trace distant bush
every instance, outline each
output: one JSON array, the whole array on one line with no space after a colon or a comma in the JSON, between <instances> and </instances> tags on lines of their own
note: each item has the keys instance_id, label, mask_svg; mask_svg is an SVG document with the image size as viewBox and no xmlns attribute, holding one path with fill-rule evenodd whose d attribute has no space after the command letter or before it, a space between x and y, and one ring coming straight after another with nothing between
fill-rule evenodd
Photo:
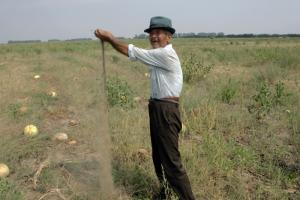
<instances>
[{"instance_id":1,"label":"distant bush","mask_svg":"<svg viewBox=\"0 0 300 200\"><path fill-rule=\"evenodd\" d=\"M119 106L123 108L129 108L133 107L133 94L134 94L132 90L127 83L127 82L121 80L118 78L115 77L108 79L106 87L107 91L108 101L111 107L112 106Z\"/></svg>"},{"instance_id":2,"label":"distant bush","mask_svg":"<svg viewBox=\"0 0 300 200\"><path fill-rule=\"evenodd\" d=\"M8 43L9 44L25 43L40 43L43 41L39 40L19 40L13 41L15 40L9 40Z\"/></svg>"}]
</instances>

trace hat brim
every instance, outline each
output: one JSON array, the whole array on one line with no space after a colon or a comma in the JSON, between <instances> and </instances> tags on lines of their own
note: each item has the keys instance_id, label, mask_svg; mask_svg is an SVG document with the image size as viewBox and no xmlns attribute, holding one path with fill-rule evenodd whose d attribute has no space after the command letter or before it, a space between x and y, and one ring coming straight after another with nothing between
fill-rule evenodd
<instances>
[{"instance_id":1,"label":"hat brim","mask_svg":"<svg viewBox=\"0 0 300 200\"><path fill-rule=\"evenodd\" d=\"M175 32L175 29L170 27L164 27L159 26L155 27L151 27L147 29L144 30L144 32L149 33L152 31L150 30L157 29L162 29L167 31L171 33L172 34L176 33Z\"/></svg>"}]
</instances>

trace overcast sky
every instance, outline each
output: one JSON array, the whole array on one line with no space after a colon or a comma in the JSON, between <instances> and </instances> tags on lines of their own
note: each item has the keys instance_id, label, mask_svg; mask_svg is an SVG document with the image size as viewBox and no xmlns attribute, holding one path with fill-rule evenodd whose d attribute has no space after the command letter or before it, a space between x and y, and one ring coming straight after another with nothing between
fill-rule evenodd
<instances>
[{"instance_id":1,"label":"overcast sky","mask_svg":"<svg viewBox=\"0 0 300 200\"><path fill-rule=\"evenodd\" d=\"M92 30L98 27L112 31L115 35L129 37L142 33L149 25L150 17L159 15L166 16L172 19L173 25L177 32L223 32L226 34L235 33L277 33L281 34L288 33L300 33L300 0L118 0L12 0L0 0L0 43L5 43L9 40L28 40L37 39L41 40L56 39L67 39L83 37L92 37Z\"/></svg>"}]
</instances>

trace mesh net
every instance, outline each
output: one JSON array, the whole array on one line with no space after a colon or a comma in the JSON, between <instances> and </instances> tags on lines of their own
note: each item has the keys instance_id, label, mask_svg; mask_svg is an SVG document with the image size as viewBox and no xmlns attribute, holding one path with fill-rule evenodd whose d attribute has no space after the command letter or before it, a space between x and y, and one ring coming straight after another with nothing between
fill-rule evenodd
<instances>
[{"instance_id":1,"label":"mesh net","mask_svg":"<svg viewBox=\"0 0 300 200\"><path fill-rule=\"evenodd\" d=\"M3 196L7 199L35 199L42 200L55 199L88 200L113 199L114 189L111 175L110 154L110 137L108 133L108 125L106 99L104 88L100 55L101 55L99 43L95 47L93 43L50 43L44 44L18 45L10 47L3 46L9 50L1 52L0 61L1 65L0 82L0 104L1 108L0 117L0 163L4 163L10 168L10 175L4 180L0 178L0 185L5 185L5 191L1 187L0 200ZM29 124L33 124L38 128L39 132L35 137L26 137L23 132L24 127ZM61 140L55 137L57 133L66 133L68 137ZM35 53L32 49L36 49L40 54Z\"/></svg>"},{"instance_id":2,"label":"mesh net","mask_svg":"<svg viewBox=\"0 0 300 200\"><path fill-rule=\"evenodd\" d=\"M113 186L111 174L110 157L110 138L108 132L108 125L106 97L104 89L104 83L103 68L99 66L96 70L96 73L89 75L94 85L80 91L80 98L77 98L78 102L76 111L78 120L79 122L77 126L75 121L76 136L78 139L78 144L76 144L70 148L60 144L57 145L49 151L50 166L58 169L62 175L57 177L66 184L62 188L69 192L71 196L73 196L79 199L113 199Z\"/></svg>"}]
</instances>

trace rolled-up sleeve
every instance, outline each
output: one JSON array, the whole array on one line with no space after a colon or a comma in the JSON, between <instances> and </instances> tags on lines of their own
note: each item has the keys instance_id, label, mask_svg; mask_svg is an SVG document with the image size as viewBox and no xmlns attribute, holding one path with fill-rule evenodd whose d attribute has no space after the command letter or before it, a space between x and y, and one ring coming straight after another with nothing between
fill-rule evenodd
<instances>
[{"instance_id":1,"label":"rolled-up sleeve","mask_svg":"<svg viewBox=\"0 0 300 200\"><path fill-rule=\"evenodd\" d=\"M140 48L133 46L135 45L129 44L128 47L128 55L130 60L138 60L148 65L150 65L154 67L157 67L162 68L166 70L170 70L170 59L168 54L165 49L161 48L147 50Z\"/></svg>"}]
</instances>

